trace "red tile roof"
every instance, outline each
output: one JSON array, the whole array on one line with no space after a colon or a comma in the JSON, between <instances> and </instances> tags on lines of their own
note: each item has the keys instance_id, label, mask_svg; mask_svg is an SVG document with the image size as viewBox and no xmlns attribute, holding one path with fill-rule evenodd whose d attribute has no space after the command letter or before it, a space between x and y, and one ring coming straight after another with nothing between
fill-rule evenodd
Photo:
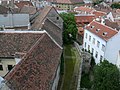
<instances>
[{"instance_id":1,"label":"red tile roof","mask_svg":"<svg viewBox=\"0 0 120 90\"><path fill-rule=\"evenodd\" d=\"M89 24L91 25L89 25L85 28L99 37L106 41L108 40L116 34L118 33L118 31L111 28L107 26L101 24L101 23L94 21L93 21ZM103 32L105 34L106 32L106 35L103 35ZM96 32L96 30L97 30L97 31Z\"/></svg>"},{"instance_id":2,"label":"red tile roof","mask_svg":"<svg viewBox=\"0 0 120 90\"><path fill-rule=\"evenodd\" d=\"M90 23L92 20L93 22L94 16L95 15L76 15L75 18L76 23L79 24Z\"/></svg>"},{"instance_id":3,"label":"red tile roof","mask_svg":"<svg viewBox=\"0 0 120 90\"><path fill-rule=\"evenodd\" d=\"M33 44L43 35L39 33L16 33L18 32L14 33L8 33L0 32L0 44L1 42L0 47L0 57L14 57L12 56L16 53L14 52L28 52L28 50L33 46L31 45L35 45Z\"/></svg>"},{"instance_id":4,"label":"red tile roof","mask_svg":"<svg viewBox=\"0 0 120 90\"><path fill-rule=\"evenodd\" d=\"M35 22L32 24L31 29L40 29L41 28L43 24L42 24L44 21L46 17L50 11L53 7L51 6L46 6L35 19Z\"/></svg>"},{"instance_id":5,"label":"red tile roof","mask_svg":"<svg viewBox=\"0 0 120 90\"><path fill-rule=\"evenodd\" d=\"M95 18L98 18L106 15L106 13L101 11L94 11L93 13L95 16Z\"/></svg>"},{"instance_id":6,"label":"red tile roof","mask_svg":"<svg viewBox=\"0 0 120 90\"><path fill-rule=\"evenodd\" d=\"M49 34L44 33L41 35L37 37L39 37L37 41L32 46L26 54L18 64L5 76L5 80L7 80L7 84L9 88L10 87L11 90L51 90L52 86L56 73L57 68L60 63L61 52L62 52L61 48L59 48L59 46L55 44L53 40L47 35ZM18 33L17 37L19 35ZM11 43L11 42L12 41L8 42ZM25 47L27 46L25 45L24 45ZM20 39L19 37L18 39Z\"/></svg>"},{"instance_id":7,"label":"red tile roof","mask_svg":"<svg viewBox=\"0 0 120 90\"><path fill-rule=\"evenodd\" d=\"M21 8L26 5L29 6L33 6L33 4L29 1L20 1L14 4L19 8Z\"/></svg>"},{"instance_id":8,"label":"red tile roof","mask_svg":"<svg viewBox=\"0 0 120 90\"><path fill-rule=\"evenodd\" d=\"M89 7L81 6L80 7L73 9L76 11L80 11L84 12L91 13L96 10L94 9Z\"/></svg>"},{"instance_id":9,"label":"red tile roof","mask_svg":"<svg viewBox=\"0 0 120 90\"><path fill-rule=\"evenodd\" d=\"M84 29L81 27L79 27L78 30L78 35L79 33L82 37L84 34Z\"/></svg>"}]
</instances>

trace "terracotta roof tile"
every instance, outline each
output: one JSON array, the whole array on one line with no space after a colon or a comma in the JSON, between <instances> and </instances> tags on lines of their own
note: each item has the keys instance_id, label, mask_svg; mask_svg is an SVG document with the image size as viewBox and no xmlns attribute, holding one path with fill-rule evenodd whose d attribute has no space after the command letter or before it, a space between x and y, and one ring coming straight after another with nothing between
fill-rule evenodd
<instances>
[{"instance_id":1,"label":"terracotta roof tile","mask_svg":"<svg viewBox=\"0 0 120 90\"><path fill-rule=\"evenodd\" d=\"M76 15L75 18L75 20L78 25L80 24L91 23L89 22L93 21L94 17L94 15Z\"/></svg>"},{"instance_id":2,"label":"terracotta roof tile","mask_svg":"<svg viewBox=\"0 0 120 90\"><path fill-rule=\"evenodd\" d=\"M19 8L21 8L27 5L28 6L33 6L33 4L29 1L20 1L14 4Z\"/></svg>"},{"instance_id":3,"label":"terracotta roof tile","mask_svg":"<svg viewBox=\"0 0 120 90\"><path fill-rule=\"evenodd\" d=\"M117 22L112 22L111 20L107 19L105 19L105 25L109 26L110 27L119 31L120 30L120 26L119 25Z\"/></svg>"},{"instance_id":4,"label":"terracotta roof tile","mask_svg":"<svg viewBox=\"0 0 120 90\"><path fill-rule=\"evenodd\" d=\"M96 10L94 9L89 7L81 6L79 7L74 9L74 10L79 11L87 12L88 13L92 13L92 12Z\"/></svg>"},{"instance_id":5,"label":"terracotta roof tile","mask_svg":"<svg viewBox=\"0 0 120 90\"><path fill-rule=\"evenodd\" d=\"M101 23L94 21L93 21L85 28L96 35L106 41L108 40L116 34L118 33L118 31L111 28L105 25L102 25Z\"/></svg>"},{"instance_id":6,"label":"terracotta roof tile","mask_svg":"<svg viewBox=\"0 0 120 90\"><path fill-rule=\"evenodd\" d=\"M10 88L12 90L51 90L51 88L53 83L54 77L55 79L55 74L59 64L60 64L60 59L62 50L56 45L46 33L44 33L38 40L31 48L24 57L13 69L10 73L9 72L5 78L7 80L7 84Z\"/></svg>"},{"instance_id":7,"label":"terracotta roof tile","mask_svg":"<svg viewBox=\"0 0 120 90\"><path fill-rule=\"evenodd\" d=\"M34 23L32 24L31 29L40 29L42 27L42 23L43 23L47 15L52 8L52 6L46 6L40 13L36 18Z\"/></svg>"},{"instance_id":8,"label":"terracotta roof tile","mask_svg":"<svg viewBox=\"0 0 120 90\"><path fill-rule=\"evenodd\" d=\"M78 30L78 35L79 33L82 37L84 34L84 29L81 27L79 27Z\"/></svg>"},{"instance_id":9,"label":"terracotta roof tile","mask_svg":"<svg viewBox=\"0 0 120 90\"><path fill-rule=\"evenodd\" d=\"M93 13L95 16L95 18L98 18L106 15L107 13L100 11L94 11Z\"/></svg>"},{"instance_id":10,"label":"terracotta roof tile","mask_svg":"<svg viewBox=\"0 0 120 90\"><path fill-rule=\"evenodd\" d=\"M16 53L14 52L27 52L31 47L41 36L41 34L34 33L36 34L30 33L8 33L0 32L0 44L1 42L0 47L0 57L14 57L12 56Z\"/></svg>"}]
</instances>

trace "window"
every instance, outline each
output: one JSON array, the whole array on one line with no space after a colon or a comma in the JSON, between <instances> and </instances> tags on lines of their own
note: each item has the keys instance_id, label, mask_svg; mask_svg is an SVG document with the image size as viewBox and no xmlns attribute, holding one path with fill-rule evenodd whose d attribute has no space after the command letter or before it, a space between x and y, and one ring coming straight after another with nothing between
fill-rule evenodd
<instances>
[{"instance_id":1,"label":"window","mask_svg":"<svg viewBox=\"0 0 120 90\"><path fill-rule=\"evenodd\" d=\"M91 41L91 36L89 36L89 41Z\"/></svg>"},{"instance_id":2,"label":"window","mask_svg":"<svg viewBox=\"0 0 120 90\"><path fill-rule=\"evenodd\" d=\"M92 47L92 55L94 53L94 49Z\"/></svg>"},{"instance_id":3,"label":"window","mask_svg":"<svg viewBox=\"0 0 120 90\"><path fill-rule=\"evenodd\" d=\"M8 69L9 71L14 67L12 65L8 65Z\"/></svg>"},{"instance_id":4,"label":"window","mask_svg":"<svg viewBox=\"0 0 120 90\"><path fill-rule=\"evenodd\" d=\"M85 48L86 46L86 41L85 43Z\"/></svg>"},{"instance_id":5,"label":"window","mask_svg":"<svg viewBox=\"0 0 120 90\"><path fill-rule=\"evenodd\" d=\"M59 17L55 18L58 20L59 20Z\"/></svg>"},{"instance_id":6,"label":"window","mask_svg":"<svg viewBox=\"0 0 120 90\"><path fill-rule=\"evenodd\" d=\"M105 51L105 45L102 44L102 51Z\"/></svg>"},{"instance_id":7,"label":"window","mask_svg":"<svg viewBox=\"0 0 120 90\"><path fill-rule=\"evenodd\" d=\"M3 70L3 66L1 64L0 66L0 70Z\"/></svg>"},{"instance_id":8,"label":"window","mask_svg":"<svg viewBox=\"0 0 120 90\"><path fill-rule=\"evenodd\" d=\"M96 54L95 56L97 59L98 55L98 52L96 50Z\"/></svg>"},{"instance_id":9,"label":"window","mask_svg":"<svg viewBox=\"0 0 120 90\"><path fill-rule=\"evenodd\" d=\"M88 52L90 49L90 45L88 45Z\"/></svg>"},{"instance_id":10,"label":"window","mask_svg":"<svg viewBox=\"0 0 120 90\"><path fill-rule=\"evenodd\" d=\"M101 56L100 54L100 60L104 59L103 58L102 54Z\"/></svg>"},{"instance_id":11,"label":"window","mask_svg":"<svg viewBox=\"0 0 120 90\"><path fill-rule=\"evenodd\" d=\"M95 44L95 38L93 38L93 44Z\"/></svg>"},{"instance_id":12,"label":"window","mask_svg":"<svg viewBox=\"0 0 120 90\"><path fill-rule=\"evenodd\" d=\"M87 38L87 32L86 34L86 40Z\"/></svg>"},{"instance_id":13,"label":"window","mask_svg":"<svg viewBox=\"0 0 120 90\"><path fill-rule=\"evenodd\" d=\"M100 44L99 40L98 42L97 40L97 46L99 49Z\"/></svg>"}]
</instances>

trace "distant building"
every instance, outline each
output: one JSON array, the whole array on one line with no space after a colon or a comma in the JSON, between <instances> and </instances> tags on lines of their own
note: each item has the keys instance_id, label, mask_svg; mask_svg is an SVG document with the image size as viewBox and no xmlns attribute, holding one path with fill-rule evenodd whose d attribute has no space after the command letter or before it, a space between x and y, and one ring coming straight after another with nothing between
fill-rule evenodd
<instances>
[{"instance_id":1,"label":"distant building","mask_svg":"<svg viewBox=\"0 0 120 90\"><path fill-rule=\"evenodd\" d=\"M104 59L108 60L110 62L119 66L117 62L119 62L120 61L119 56L119 52L120 48L119 45L120 43L118 42L120 38L120 32L119 32L116 30L102 24L98 22L94 21L93 21L87 26L86 26L84 33L84 39L83 48L92 53L94 58L95 58L95 62L97 63L101 62L99 61Z\"/></svg>"},{"instance_id":2,"label":"distant building","mask_svg":"<svg viewBox=\"0 0 120 90\"><path fill-rule=\"evenodd\" d=\"M63 20L62 19L55 8L52 6L47 6L39 13L41 14L38 14L35 18L34 17L31 21L32 24L31 29L38 29L38 30L42 28L47 18L48 19L53 23L54 23L54 25L58 26L62 31L63 29Z\"/></svg>"},{"instance_id":3,"label":"distant building","mask_svg":"<svg viewBox=\"0 0 120 90\"><path fill-rule=\"evenodd\" d=\"M65 10L73 10L75 6L80 6L78 5L84 4L83 0L53 0L51 1L53 6L57 7L58 9Z\"/></svg>"}]
</instances>

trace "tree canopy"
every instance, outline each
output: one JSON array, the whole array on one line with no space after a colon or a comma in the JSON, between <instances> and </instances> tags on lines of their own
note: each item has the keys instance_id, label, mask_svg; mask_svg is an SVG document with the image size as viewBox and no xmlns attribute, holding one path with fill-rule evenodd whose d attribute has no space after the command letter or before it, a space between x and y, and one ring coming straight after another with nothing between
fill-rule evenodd
<instances>
[{"instance_id":1,"label":"tree canopy","mask_svg":"<svg viewBox=\"0 0 120 90\"><path fill-rule=\"evenodd\" d=\"M102 0L92 0L94 5L98 4L104 1Z\"/></svg>"},{"instance_id":2,"label":"tree canopy","mask_svg":"<svg viewBox=\"0 0 120 90\"><path fill-rule=\"evenodd\" d=\"M70 13L61 13L60 15L62 18L64 22L64 26L63 37L63 43L70 43L73 41L71 40L76 40L76 37L77 29L75 21L74 14Z\"/></svg>"},{"instance_id":3,"label":"tree canopy","mask_svg":"<svg viewBox=\"0 0 120 90\"><path fill-rule=\"evenodd\" d=\"M93 90L120 90L120 75L119 71L117 67L111 63L110 64L107 60L103 60L105 61L102 61L98 64L95 66L94 71L94 79L93 86Z\"/></svg>"},{"instance_id":4,"label":"tree canopy","mask_svg":"<svg viewBox=\"0 0 120 90\"><path fill-rule=\"evenodd\" d=\"M120 9L120 4L118 3L114 3L111 5L111 8L115 9L113 8Z\"/></svg>"}]
</instances>

